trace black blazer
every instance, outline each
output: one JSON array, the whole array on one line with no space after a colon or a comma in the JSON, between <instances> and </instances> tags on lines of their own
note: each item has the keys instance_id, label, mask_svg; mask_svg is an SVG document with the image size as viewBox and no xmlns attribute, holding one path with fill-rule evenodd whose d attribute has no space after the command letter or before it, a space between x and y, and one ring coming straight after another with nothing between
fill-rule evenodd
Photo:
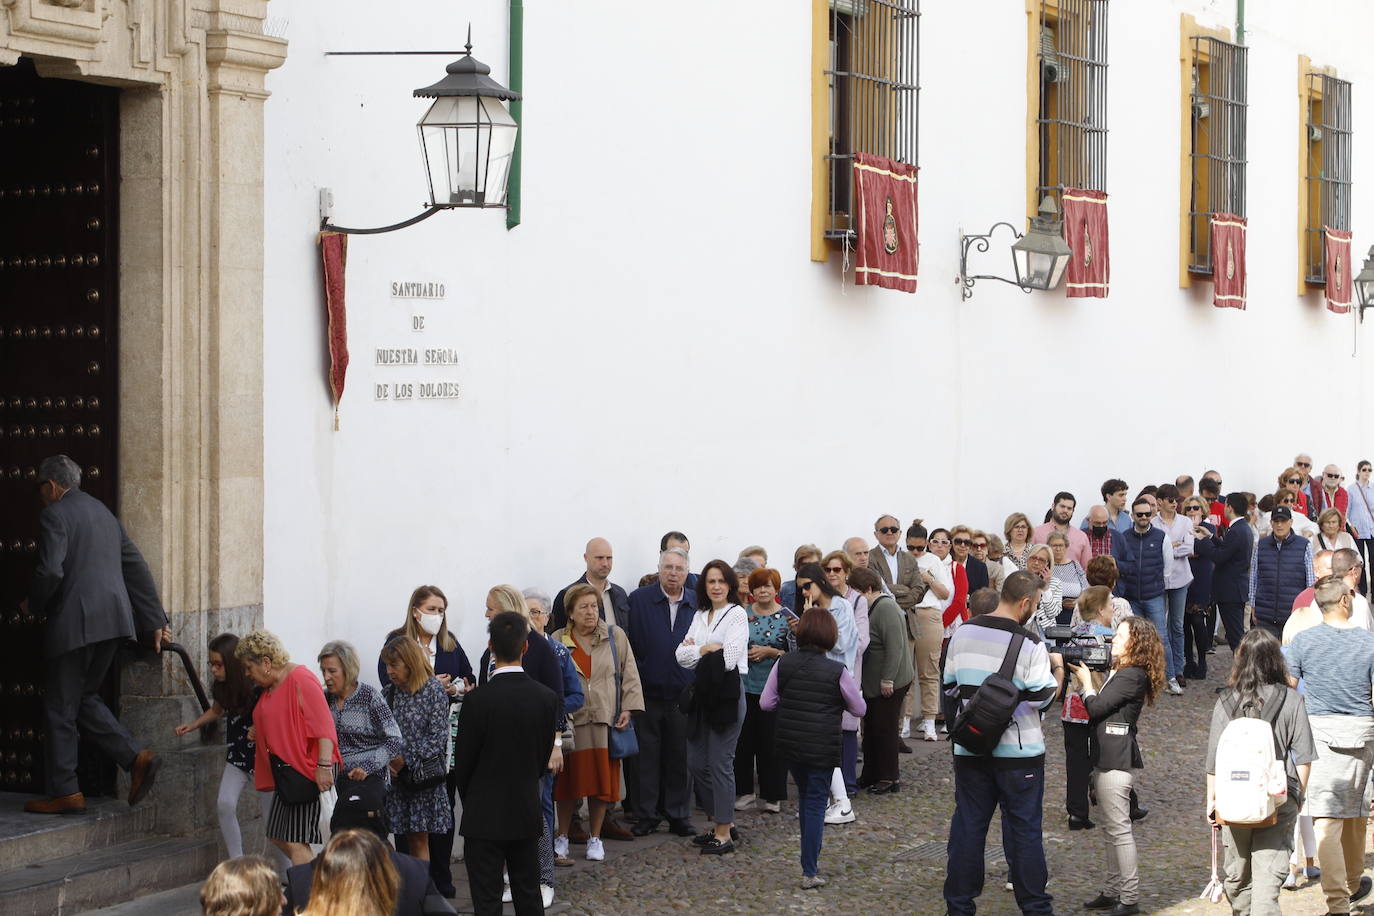
<instances>
[{"instance_id":1,"label":"black blazer","mask_svg":"<svg viewBox=\"0 0 1374 916\"><path fill-rule=\"evenodd\" d=\"M456 912L452 905L439 894L430 877L427 864L418 858L389 849L391 857L400 877L397 902L394 912L397 916L439 916ZM284 890L285 902L282 909L282 916L291 916L307 908L316 860L291 867L287 870Z\"/></svg>"},{"instance_id":2,"label":"black blazer","mask_svg":"<svg viewBox=\"0 0 1374 916\"><path fill-rule=\"evenodd\" d=\"M556 696L560 712L555 728L562 731L565 725L565 716L562 711L564 682L562 666L544 633L536 633L532 628L527 639L527 649L522 660L522 666L529 677L553 691ZM487 683L492 652L487 648L480 658L477 675L478 687Z\"/></svg>"},{"instance_id":3,"label":"black blazer","mask_svg":"<svg viewBox=\"0 0 1374 916\"><path fill-rule=\"evenodd\" d=\"M1146 669L1136 666L1129 666L1117 670L1096 695L1084 698L1094 732L1093 767L1102 770L1116 770L1137 769L1144 766L1137 739L1137 722L1147 697L1148 679Z\"/></svg>"},{"instance_id":4,"label":"black blazer","mask_svg":"<svg viewBox=\"0 0 1374 916\"><path fill-rule=\"evenodd\" d=\"M1219 603L1245 603L1249 597L1249 574L1254 541L1254 530L1244 518L1233 521L1222 538L1200 538L1195 541L1195 550L1198 556L1213 562L1212 599Z\"/></svg>"},{"instance_id":5,"label":"black blazer","mask_svg":"<svg viewBox=\"0 0 1374 916\"><path fill-rule=\"evenodd\" d=\"M968 582L968 595L972 595L976 591L989 585L990 581L987 565L982 561L970 555L965 562L965 569Z\"/></svg>"},{"instance_id":6,"label":"black blazer","mask_svg":"<svg viewBox=\"0 0 1374 916\"><path fill-rule=\"evenodd\" d=\"M547 769L561 700L549 689L523 672L499 673L466 695L458 725L454 771L458 794L463 800L463 813L459 831L464 837L503 842L538 838L544 829L540 781Z\"/></svg>"}]
</instances>

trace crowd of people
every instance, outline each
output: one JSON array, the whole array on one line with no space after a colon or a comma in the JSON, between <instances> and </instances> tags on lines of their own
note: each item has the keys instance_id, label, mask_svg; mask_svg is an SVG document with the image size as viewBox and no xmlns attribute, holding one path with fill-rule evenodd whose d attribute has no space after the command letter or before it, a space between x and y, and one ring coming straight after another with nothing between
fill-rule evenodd
<instances>
[{"instance_id":1,"label":"crowd of people","mask_svg":"<svg viewBox=\"0 0 1374 916\"><path fill-rule=\"evenodd\" d=\"M1143 762L1136 722L1148 707L1205 676L1214 638L1225 638L1237 659L1213 731L1280 698L1288 714L1271 726L1295 775L1303 775L1273 826L1226 823L1227 891L1237 912L1258 911L1302 862L1291 847L1308 763L1320 772L1320 716L1365 716L1369 753L1374 754L1374 718L1366 677L1363 707L1313 704L1321 674L1351 652L1329 653L1304 631L1352 619L1369 631L1366 564L1374 537L1369 461L1348 488L1334 464L1312 478L1310 457L1298 456L1272 494L1228 493L1215 470L1130 492L1124 480L1110 479L1077 525L1075 496L1058 492L1039 525L1021 511L1008 515L1000 532L879 517L872 545L856 536L829 552L809 543L795 549L787 581L759 545L693 569L688 538L676 530L661 537L657 567L629 590L611 582L613 549L602 537L587 542L583 575L555 595L498 584L486 596L490 643L475 669L449 629L447 598L435 585L413 591L401 626L385 635L377 664L382 691L357 681L362 661L352 644L331 640L318 653L321 683L266 630L211 643L215 704L178 734L224 716L229 744L219 810L229 853L243 853L233 812L250 773L263 796L268 838L295 869L314 867L313 878L294 893L317 900L329 855L381 863L368 885L395 895L395 862L365 850L360 834L394 837L393 860L423 866L430 899L453 895L454 799L461 798L465 859L476 912L540 912L553 901L557 867L571 864L574 845L592 862L605 858L604 840L630 841L665 827L708 855L729 855L739 842L736 811L780 812L793 781L801 827L801 887L824 887L820 856L825 828L855 821L855 795L901 792L899 760L910 738L953 741L956 804L945 893L949 913L971 913L984 882L982 849L991 815L1001 806L1010 884L1023 913L1050 913L1041 836L1043 790L1043 714L1059 701L1067 769L1065 808L1069 829L1091 829L1094 803L1109 843L1102 893L1087 906L1117 916L1138 913L1139 891L1132 823L1147 814L1135 792ZM1308 797L1319 840L1306 851L1320 862L1333 914L1369 890L1324 861L1348 843L1358 813ZM1305 683L1315 739L1306 732L1303 699L1278 680L1268 650L1283 638L1295 646L1288 664ZM995 734L975 729L988 684L1010 683L1014 702ZM1099 665L1064 664L1062 646L1095 643L1104 649ZM529 781L530 810L509 811L510 787ZM1266 831L1289 838L1281 874L1268 851L1275 842ZM235 865L236 887L253 869Z\"/></svg>"}]
</instances>

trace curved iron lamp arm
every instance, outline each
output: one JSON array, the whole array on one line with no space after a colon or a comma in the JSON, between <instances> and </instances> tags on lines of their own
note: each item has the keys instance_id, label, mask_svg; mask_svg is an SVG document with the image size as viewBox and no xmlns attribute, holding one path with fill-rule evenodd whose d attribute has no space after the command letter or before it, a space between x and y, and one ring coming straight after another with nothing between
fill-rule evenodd
<instances>
[{"instance_id":1,"label":"curved iron lamp arm","mask_svg":"<svg viewBox=\"0 0 1374 916\"><path fill-rule=\"evenodd\" d=\"M1033 292L1032 288L1021 284L1016 280L994 275L968 275L967 270L967 261L970 248L975 246L978 252L985 253L989 250L990 239L999 227L1006 227L1012 234L1015 240L1021 239L1024 235L1011 224L1004 221L996 222L985 234L966 235L961 233L960 271L958 281L962 284L961 299L965 301L971 297L976 280L995 280L1016 286L1027 294Z\"/></svg>"},{"instance_id":2,"label":"curved iron lamp arm","mask_svg":"<svg viewBox=\"0 0 1374 916\"><path fill-rule=\"evenodd\" d=\"M417 216L394 224L375 228L350 228L337 226L323 219L321 221L321 231L330 231L343 234L379 234L401 229L418 223L447 208L430 206Z\"/></svg>"}]
</instances>

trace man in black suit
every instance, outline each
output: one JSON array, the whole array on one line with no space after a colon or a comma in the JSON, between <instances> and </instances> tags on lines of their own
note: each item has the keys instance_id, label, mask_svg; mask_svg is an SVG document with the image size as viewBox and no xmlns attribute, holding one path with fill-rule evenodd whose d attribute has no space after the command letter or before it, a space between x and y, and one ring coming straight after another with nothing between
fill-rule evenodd
<instances>
[{"instance_id":1,"label":"man in black suit","mask_svg":"<svg viewBox=\"0 0 1374 916\"><path fill-rule=\"evenodd\" d=\"M38 564L25 609L44 618L44 654L47 660L44 693L48 798L26 803L26 812L70 815L86 811L76 776L79 732L132 776L128 804L136 804L150 788L161 761L154 753L139 746L100 698L99 691L120 644L136 635L157 652L172 636L148 566L114 515L98 500L80 490L81 470L68 456L60 455L47 458L39 466L39 495L43 503Z\"/></svg>"},{"instance_id":2,"label":"man in black suit","mask_svg":"<svg viewBox=\"0 0 1374 916\"><path fill-rule=\"evenodd\" d=\"M523 616L513 612L494 614L488 625L490 653L496 667L489 680L466 696L456 739L455 768L457 791L464 804L459 832L465 839L465 859L475 916L498 916L502 911L503 865L508 873L515 912L521 916L542 916L544 911L539 878L538 843L544 828L539 784L551 756L559 703L555 693L525 674L521 665L529 628Z\"/></svg>"},{"instance_id":3,"label":"man in black suit","mask_svg":"<svg viewBox=\"0 0 1374 916\"><path fill-rule=\"evenodd\" d=\"M410 855L398 852L390 846L383 811L364 811L352 806L340 805L330 825L335 832L351 828L370 830L380 838L387 848L400 880L394 916L448 916L457 912L439 893L430 876L427 862ZM317 859L291 867L286 872L282 916L292 916L307 909Z\"/></svg>"},{"instance_id":4,"label":"man in black suit","mask_svg":"<svg viewBox=\"0 0 1374 916\"><path fill-rule=\"evenodd\" d=\"M1227 523L1225 532L1214 539L1204 527L1194 528L1195 550L1198 556L1214 563L1215 568L1212 585L1212 596L1217 605L1229 645L1234 653L1244 633L1244 609L1249 593L1249 574L1255 535L1247 520L1248 500L1244 493L1234 492L1227 495L1224 512Z\"/></svg>"}]
</instances>

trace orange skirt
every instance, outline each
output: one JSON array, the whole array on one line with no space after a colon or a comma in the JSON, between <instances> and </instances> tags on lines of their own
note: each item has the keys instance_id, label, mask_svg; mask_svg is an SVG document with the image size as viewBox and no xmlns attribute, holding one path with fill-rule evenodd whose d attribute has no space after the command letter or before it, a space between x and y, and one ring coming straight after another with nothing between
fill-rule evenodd
<instances>
[{"instance_id":1,"label":"orange skirt","mask_svg":"<svg viewBox=\"0 0 1374 916\"><path fill-rule=\"evenodd\" d=\"M564 768L557 778L553 790L554 801L572 801L587 797L614 804L620 799L620 761L611 759L606 745L608 738L606 725L593 724L575 727L574 742L576 749L564 756Z\"/></svg>"}]
</instances>

